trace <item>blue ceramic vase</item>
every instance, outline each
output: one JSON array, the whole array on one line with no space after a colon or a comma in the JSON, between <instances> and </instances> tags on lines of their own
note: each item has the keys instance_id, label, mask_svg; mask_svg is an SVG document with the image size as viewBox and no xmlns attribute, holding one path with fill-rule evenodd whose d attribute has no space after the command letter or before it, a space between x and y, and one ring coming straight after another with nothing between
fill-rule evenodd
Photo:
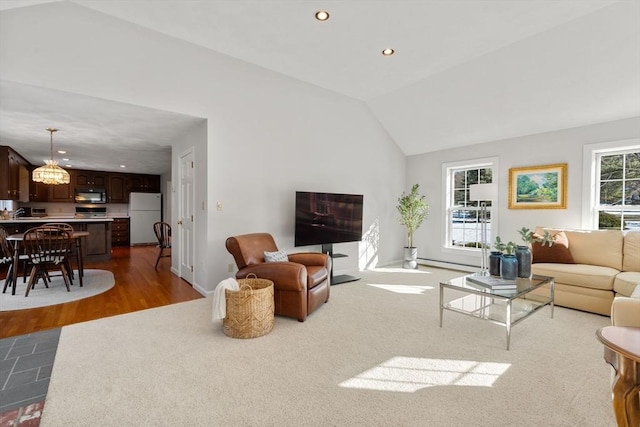
<instances>
[{"instance_id":1,"label":"blue ceramic vase","mask_svg":"<svg viewBox=\"0 0 640 427\"><path fill-rule=\"evenodd\" d=\"M501 275L502 279L509 280L515 280L518 276L518 262L516 256L513 254L507 254L502 256L501 265Z\"/></svg>"},{"instance_id":2,"label":"blue ceramic vase","mask_svg":"<svg viewBox=\"0 0 640 427\"><path fill-rule=\"evenodd\" d=\"M495 276L499 276L501 275L500 268L502 256L502 252L498 251L491 251L489 258L489 271L490 275Z\"/></svg>"},{"instance_id":3,"label":"blue ceramic vase","mask_svg":"<svg viewBox=\"0 0 640 427\"><path fill-rule=\"evenodd\" d=\"M518 277L525 278L529 278L531 275L531 262L532 258L531 256L531 252L528 246L517 246L516 251L516 257L518 264Z\"/></svg>"}]
</instances>

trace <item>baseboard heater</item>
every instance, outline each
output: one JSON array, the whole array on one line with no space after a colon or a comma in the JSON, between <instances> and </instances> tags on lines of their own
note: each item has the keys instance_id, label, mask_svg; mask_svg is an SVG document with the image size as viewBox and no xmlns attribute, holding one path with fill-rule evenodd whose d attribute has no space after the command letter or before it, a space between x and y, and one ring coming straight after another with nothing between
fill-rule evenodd
<instances>
[{"instance_id":1,"label":"baseboard heater","mask_svg":"<svg viewBox=\"0 0 640 427\"><path fill-rule=\"evenodd\" d=\"M449 269L467 272L475 272L479 270L479 267L474 265L455 263L446 261L442 261L430 259L418 258L417 260L420 265Z\"/></svg>"}]
</instances>

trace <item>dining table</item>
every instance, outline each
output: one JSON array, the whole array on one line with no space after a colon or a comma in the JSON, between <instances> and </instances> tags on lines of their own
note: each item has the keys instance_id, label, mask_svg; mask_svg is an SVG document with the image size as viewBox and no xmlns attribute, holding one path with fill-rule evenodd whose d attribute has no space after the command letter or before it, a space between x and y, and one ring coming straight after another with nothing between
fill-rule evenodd
<instances>
[{"instance_id":1,"label":"dining table","mask_svg":"<svg viewBox=\"0 0 640 427\"><path fill-rule=\"evenodd\" d=\"M12 243L14 251L14 265L12 271L12 295L15 295L18 273L21 247L24 237L24 233L18 233L7 236L7 241ZM83 280L84 272L82 243L84 238L85 238L91 234L87 231L73 231L70 236L72 240L76 242L76 250L78 262L78 273L80 286L83 286Z\"/></svg>"}]
</instances>

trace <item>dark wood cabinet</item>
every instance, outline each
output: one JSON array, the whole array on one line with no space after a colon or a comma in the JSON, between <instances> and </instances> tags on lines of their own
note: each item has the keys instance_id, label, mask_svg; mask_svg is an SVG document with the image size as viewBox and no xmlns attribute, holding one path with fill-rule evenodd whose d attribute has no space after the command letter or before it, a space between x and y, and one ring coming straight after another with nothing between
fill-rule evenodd
<instances>
[{"instance_id":1,"label":"dark wood cabinet","mask_svg":"<svg viewBox=\"0 0 640 427\"><path fill-rule=\"evenodd\" d=\"M112 225L112 246L129 246L130 242L129 225L129 218L114 218Z\"/></svg>"},{"instance_id":2,"label":"dark wood cabinet","mask_svg":"<svg viewBox=\"0 0 640 427\"><path fill-rule=\"evenodd\" d=\"M70 183L59 185L46 185L32 181L32 172L37 166L32 165L18 153L9 146L0 146L0 200L17 200L25 202L74 202L74 194L75 188L84 187L98 187L106 189L109 203L129 203L129 192L138 192L159 193L161 189L161 182L160 175L140 174L133 174L99 171L66 169L70 176Z\"/></svg>"},{"instance_id":3,"label":"dark wood cabinet","mask_svg":"<svg viewBox=\"0 0 640 427\"><path fill-rule=\"evenodd\" d=\"M91 233L87 236L83 246L83 255L85 259L109 259L111 255L111 222L90 222L83 224L83 230Z\"/></svg>"},{"instance_id":4,"label":"dark wood cabinet","mask_svg":"<svg viewBox=\"0 0 640 427\"><path fill-rule=\"evenodd\" d=\"M70 175L70 183L66 184L48 185L49 189L48 200L50 202L74 202L74 186L72 185L75 181L75 170L66 170Z\"/></svg>"},{"instance_id":5,"label":"dark wood cabinet","mask_svg":"<svg viewBox=\"0 0 640 427\"><path fill-rule=\"evenodd\" d=\"M76 187L99 187L106 188L108 179L108 174L103 172L98 171L76 170L75 176L74 183Z\"/></svg>"},{"instance_id":6,"label":"dark wood cabinet","mask_svg":"<svg viewBox=\"0 0 640 427\"><path fill-rule=\"evenodd\" d=\"M40 182L36 182L30 179L29 184L29 202L47 202L49 199L49 185L44 184Z\"/></svg>"},{"instance_id":7,"label":"dark wood cabinet","mask_svg":"<svg viewBox=\"0 0 640 427\"><path fill-rule=\"evenodd\" d=\"M9 183L9 147L4 146L0 146L0 200L8 200L10 196Z\"/></svg>"},{"instance_id":8,"label":"dark wood cabinet","mask_svg":"<svg viewBox=\"0 0 640 427\"><path fill-rule=\"evenodd\" d=\"M0 146L0 199L9 200L13 200L28 201L28 195L29 173L28 169L29 163L19 154L10 147L6 146Z\"/></svg>"},{"instance_id":9,"label":"dark wood cabinet","mask_svg":"<svg viewBox=\"0 0 640 427\"><path fill-rule=\"evenodd\" d=\"M107 193L109 203L128 203L128 199L127 182L128 182L126 174L110 174L109 179L109 184L107 188Z\"/></svg>"},{"instance_id":10,"label":"dark wood cabinet","mask_svg":"<svg viewBox=\"0 0 640 427\"><path fill-rule=\"evenodd\" d=\"M128 178L129 182L128 189L129 187L129 192L144 192L155 193L160 192L160 175L134 174L129 174Z\"/></svg>"},{"instance_id":11,"label":"dark wood cabinet","mask_svg":"<svg viewBox=\"0 0 640 427\"><path fill-rule=\"evenodd\" d=\"M20 165L19 155L12 150L10 150L8 154L8 168L9 174L8 179L8 183L10 191L10 200L18 200L20 195L19 192L20 180L20 173L19 169Z\"/></svg>"}]
</instances>

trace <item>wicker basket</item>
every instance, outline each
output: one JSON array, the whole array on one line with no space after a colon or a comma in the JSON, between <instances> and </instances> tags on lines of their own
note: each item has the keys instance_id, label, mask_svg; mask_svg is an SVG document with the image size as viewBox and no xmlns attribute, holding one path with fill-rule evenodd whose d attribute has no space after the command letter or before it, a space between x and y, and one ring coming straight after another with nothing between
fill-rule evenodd
<instances>
[{"instance_id":1,"label":"wicker basket","mask_svg":"<svg viewBox=\"0 0 640 427\"><path fill-rule=\"evenodd\" d=\"M272 281L255 277L237 280L241 290L235 291L225 290L226 306L226 316L223 320L223 330L226 335L235 338L253 338L262 336L267 334L272 330L274 322L274 287Z\"/></svg>"}]
</instances>

